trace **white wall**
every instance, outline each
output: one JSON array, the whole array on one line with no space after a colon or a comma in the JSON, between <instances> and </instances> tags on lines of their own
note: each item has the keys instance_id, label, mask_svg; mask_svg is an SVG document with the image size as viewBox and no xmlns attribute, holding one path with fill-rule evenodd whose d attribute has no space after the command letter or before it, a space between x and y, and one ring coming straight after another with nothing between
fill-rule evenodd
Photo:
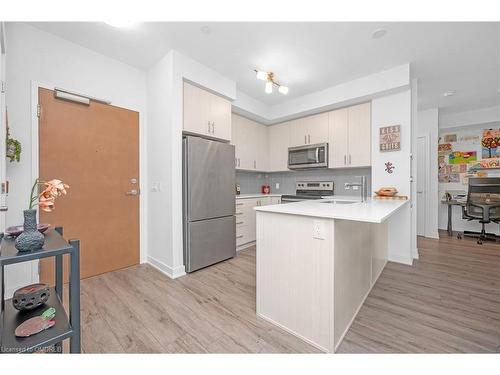
<instances>
[{"instance_id":1,"label":"white wall","mask_svg":"<svg viewBox=\"0 0 500 375\"><path fill-rule=\"evenodd\" d=\"M425 136L428 138L429 154L426 170L428 181L427 199L425 221L425 236L432 238L439 238L438 231L438 212L440 205L440 197L438 191L438 154L437 150L438 146L438 107L418 112L418 116L416 128L416 137Z\"/></svg>"},{"instance_id":2,"label":"white wall","mask_svg":"<svg viewBox=\"0 0 500 375\"><path fill-rule=\"evenodd\" d=\"M34 81L68 89L105 99L111 100L113 105L140 111L141 142L145 140L146 108L146 76L144 72L62 39L22 23L7 23L7 104L11 134L21 142L23 148L20 163L8 163L7 177L10 182L9 209L7 216L7 226L22 223L22 211L25 207L33 180L37 176L32 176L31 131L32 112L31 93L31 83ZM16 268L10 267L6 276L8 291L29 281L34 277L29 267L21 266ZM141 184L145 185L146 163L141 143ZM146 191L141 198L141 214L143 214L147 197ZM141 250L145 250L147 245L145 236L141 240ZM146 227L145 216L141 216L141 227Z\"/></svg>"},{"instance_id":3,"label":"white wall","mask_svg":"<svg viewBox=\"0 0 500 375\"><path fill-rule=\"evenodd\" d=\"M148 123L150 130L148 134L150 140L149 158L150 184L160 184L162 191L151 193L149 216L150 230L148 261L173 278L184 275L182 225L182 139L183 117L183 80L187 80L227 98L234 100L236 93L236 84L218 73L175 51L171 50L163 59L152 67L148 73L148 110L151 114Z\"/></svg>"},{"instance_id":4,"label":"white wall","mask_svg":"<svg viewBox=\"0 0 500 375\"><path fill-rule=\"evenodd\" d=\"M411 184L410 180L411 170L411 158L410 160L412 138L411 125L411 89L402 92L374 99L372 103L372 189L376 190L381 187L388 186L396 187L400 195L411 197ZM413 257L413 248L411 206L408 202L389 222L389 260L412 265ZM401 151L379 152L379 127L401 124ZM391 174L385 171L385 162L392 162L395 168Z\"/></svg>"},{"instance_id":5,"label":"white wall","mask_svg":"<svg viewBox=\"0 0 500 375\"><path fill-rule=\"evenodd\" d=\"M496 122L500 122L500 103L498 106L483 108L475 110L465 111L447 114L439 114L439 128L443 129L448 128L452 128L464 126L470 126L480 124L484 125L485 124Z\"/></svg>"}]
</instances>

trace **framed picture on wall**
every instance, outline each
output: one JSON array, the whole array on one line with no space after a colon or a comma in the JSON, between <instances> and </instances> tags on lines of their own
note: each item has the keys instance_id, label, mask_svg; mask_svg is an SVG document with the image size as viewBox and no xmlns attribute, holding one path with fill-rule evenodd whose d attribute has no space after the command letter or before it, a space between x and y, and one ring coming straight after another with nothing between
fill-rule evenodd
<instances>
[{"instance_id":1,"label":"framed picture on wall","mask_svg":"<svg viewBox=\"0 0 500 375\"><path fill-rule=\"evenodd\" d=\"M379 142L380 148L379 148L381 152L392 151L399 151L401 148L401 136L400 132L401 130L400 125L394 125L390 126L381 127L379 133Z\"/></svg>"}]
</instances>

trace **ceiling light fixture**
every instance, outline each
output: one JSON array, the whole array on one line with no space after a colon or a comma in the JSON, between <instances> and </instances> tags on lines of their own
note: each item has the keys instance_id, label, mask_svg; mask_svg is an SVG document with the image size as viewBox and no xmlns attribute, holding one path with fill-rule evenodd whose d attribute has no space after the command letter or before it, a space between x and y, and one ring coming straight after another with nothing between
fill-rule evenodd
<instances>
[{"instance_id":1,"label":"ceiling light fixture","mask_svg":"<svg viewBox=\"0 0 500 375\"><path fill-rule=\"evenodd\" d=\"M280 84L274 80L274 74L275 73L256 70L254 70L257 79L266 81L265 90L266 94L271 94L273 91L273 86L276 86L278 88L278 92L284 95L288 95L289 88Z\"/></svg>"},{"instance_id":2,"label":"ceiling light fixture","mask_svg":"<svg viewBox=\"0 0 500 375\"><path fill-rule=\"evenodd\" d=\"M372 34L372 38L375 39L379 39L385 36L387 32L387 30L383 28L378 28L380 29L376 29Z\"/></svg>"},{"instance_id":3,"label":"ceiling light fixture","mask_svg":"<svg viewBox=\"0 0 500 375\"><path fill-rule=\"evenodd\" d=\"M120 28L127 28L135 25L135 22L134 22L130 20L115 20L111 21L105 21L106 24L113 27Z\"/></svg>"},{"instance_id":4,"label":"ceiling light fixture","mask_svg":"<svg viewBox=\"0 0 500 375\"><path fill-rule=\"evenodd\" d=\"M456 91L452 90L448 91L447 91L443 93L444 98L445 97L449 97L452 96L456 94Z\"/></svg>"}]
</instances>

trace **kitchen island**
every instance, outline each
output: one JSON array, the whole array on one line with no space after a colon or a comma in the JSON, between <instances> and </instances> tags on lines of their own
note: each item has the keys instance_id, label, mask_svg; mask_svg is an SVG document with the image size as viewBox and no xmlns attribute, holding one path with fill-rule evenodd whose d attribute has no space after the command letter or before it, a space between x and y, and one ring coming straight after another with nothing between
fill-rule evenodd
<instances>
[{"instance_id":1,"label":"kitchen island","mask_svg":"<svg viewBox=\"0 0 500 375\"><path fill-rule=\"evenodd\" d=\"M410 203L404 200L382 201L369 199L365 202L345 198L341 199L323 199L260 207L256 207L257 234L256 258L257 314L268 321L303 339L323 351L333 353L340 343L387 262L390 247L396 244L390 238L396 235L398 217L402 207Z\"/></svg>"}]
</instances>

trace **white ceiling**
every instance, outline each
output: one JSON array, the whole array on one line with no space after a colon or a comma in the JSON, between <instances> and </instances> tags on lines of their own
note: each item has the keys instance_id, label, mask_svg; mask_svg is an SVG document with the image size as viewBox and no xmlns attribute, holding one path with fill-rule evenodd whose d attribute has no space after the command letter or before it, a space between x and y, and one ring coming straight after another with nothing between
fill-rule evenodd
<instances>
[{"instance_id":1,"label":"white ceiling","mask_svg":"<svg viewBox=\"0 0 500 375\"><path fill-rule=\"evenodd\" d=\"M374 23L346 22L312 23L231 23L224 22L192 23L139 23L130 28L117 29L103 23L85 22L68 23L62 22L32 23L36 27L126 63L143 69L148 68L172 47L237 82L237 89L268 105L280 103L292 97L296 97L408 62L412 63L414 76L418 78L419 110L439 106L444 114L492 106L500 104L500 23L428 23ZM285 96L275 93L268 95L264 93L264 82L255 79L253 68L274 72L279 82L290 87L289 95ZM372 40L371 33L381 27L387 30L386 37ZM457 91L453 97L443 97L443 93L449 90Z\"/></svg>"}]
</instances>

